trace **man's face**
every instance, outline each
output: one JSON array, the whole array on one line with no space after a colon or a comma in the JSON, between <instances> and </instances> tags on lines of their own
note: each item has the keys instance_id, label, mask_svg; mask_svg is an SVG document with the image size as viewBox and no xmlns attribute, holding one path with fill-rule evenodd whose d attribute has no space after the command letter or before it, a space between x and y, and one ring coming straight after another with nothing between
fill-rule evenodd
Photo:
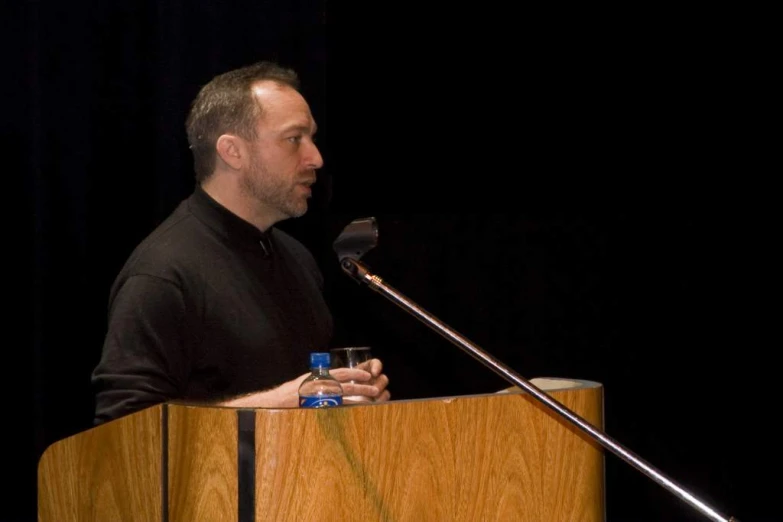
<instances>
[{"instance_id":1,"label":"man's face","mask_svg":"<svg viewBox=\"0 0 783 522\"><path fill-rule=\"evenodd\" d=\"M277 221L291 217L299 217L308 210L307 199L311 197L311 186L316 180L316 170L324 164L321 155L313 141L316 125L308 105L302 96L293 88L267 81L257 83L251 90L263 108L263 113L256 125L257 138L249 144L250 156L249 167L243 174L241 185L243 190L258 202L262 211Z\"/></svg>"}]
</instances>

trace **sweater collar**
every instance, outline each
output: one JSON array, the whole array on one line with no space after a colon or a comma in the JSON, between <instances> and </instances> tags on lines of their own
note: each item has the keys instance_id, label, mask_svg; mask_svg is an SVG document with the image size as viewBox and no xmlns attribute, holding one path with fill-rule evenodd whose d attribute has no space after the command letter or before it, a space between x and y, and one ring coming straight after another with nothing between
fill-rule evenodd
<instances>
[{"instance_id":1,"label":"sweater collar","mask_svg":"<svg viewBox=\"0 0 783 522\"><path fill-rule=\"evenodd\" d=\"M235 244L253 249L260 248L268 255L272 253L273 239L273 226L263 232L250 223L241 218L222 205L209 195L202 187L197 185L193 193L188 200L188 204L191 211L199 220L225 238Z\"/></svg>"}]
</instances>

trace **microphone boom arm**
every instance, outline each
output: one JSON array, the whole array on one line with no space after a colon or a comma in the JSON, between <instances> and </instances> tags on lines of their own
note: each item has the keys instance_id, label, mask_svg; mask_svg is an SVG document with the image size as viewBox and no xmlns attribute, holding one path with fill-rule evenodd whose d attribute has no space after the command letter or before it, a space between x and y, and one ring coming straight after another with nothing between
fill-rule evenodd
<instances>
[{"instance_id":1,"label":"microphone boom arm","mask_svg":"<svg viewBox=\"0 0 783 522\"><path fill-rule=\"evenodd\" d=\"M716 510L676 483L643 459L592 425L580 416L547 394L467 339L383 281L379 276L372 274L364 263L347 256L340 258L341 269L358 282L365 284L417 318L422 322L508 381L525 390L538 400L580 429L593 439L679 498L685 501L712 520L718 522L740 522L734 517L727 518L720 514Z\"/></svg>"}]
</instances>

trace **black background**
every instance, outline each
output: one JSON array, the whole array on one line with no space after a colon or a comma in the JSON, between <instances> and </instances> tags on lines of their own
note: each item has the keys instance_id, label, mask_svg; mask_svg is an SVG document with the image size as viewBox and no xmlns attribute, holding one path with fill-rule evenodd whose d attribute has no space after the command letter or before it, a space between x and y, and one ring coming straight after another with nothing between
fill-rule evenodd
<instances>
[{"instance_id":1,"label":"black background","mask_svg":"<svg viewBox=\"0 0 783 522\"><path fill-rule=\"evenodd\" d=\"M370 343L385 363L396 399L491 392L508 384L396 306L341 274L330 243L353 218L376 216L381 241L363 260L391 285L524 376L558 376L600 381L605 387L606 432L723 513L747 521L780 519L774 501L779 485L779 442L773 427L776 353L772 253L776 241L774 192L745 146L748 113L753 113L753 41L746 33L751 22L734 12L670 10L503 9L484 3L438 9L398 3L351 5L334 2L156 2L20 2L5 6L2 24L5 55L3 143L10 214L3 247L12 295L5 354L6 453L1 520L35 520L37 459L49 444L90 427L93 406L88 377L100 354L109 285L132 248L193 189L192 167L183 127L188 105L200 86L217 73L261 59L275 59L298 70L319 127L318 143L326 160L307 216L279 224L308 244L322 265L338 329L334 344ZM606 455L608 521L707 520L702 515L611 454Z\"/></svg>"}]
</instances>

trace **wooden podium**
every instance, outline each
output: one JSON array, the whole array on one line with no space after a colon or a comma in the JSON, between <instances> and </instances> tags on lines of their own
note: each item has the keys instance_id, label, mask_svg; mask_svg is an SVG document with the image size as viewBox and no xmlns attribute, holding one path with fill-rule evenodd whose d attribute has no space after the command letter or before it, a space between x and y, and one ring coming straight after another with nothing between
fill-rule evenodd
<instances>
[{"instance_id":1,"label":"wooden podium","mask_svg":"<svg viewBox=\"0 0 783 522\"><path fill-rule=\"evenodd\" d=\"M102 522L289 521L303 522L366 521L402 522L457 521L596 522L605 520L604 453L601 446L522 390L512 388L501 393L401 401L323 409L238 409L170 403L159 405L53 443L40 458L38 472L38 522L98 521ZM603 387L596 382L559 379L531 379L533 383L598 428L603 429Z\"/></svg>"}]
</instances>

